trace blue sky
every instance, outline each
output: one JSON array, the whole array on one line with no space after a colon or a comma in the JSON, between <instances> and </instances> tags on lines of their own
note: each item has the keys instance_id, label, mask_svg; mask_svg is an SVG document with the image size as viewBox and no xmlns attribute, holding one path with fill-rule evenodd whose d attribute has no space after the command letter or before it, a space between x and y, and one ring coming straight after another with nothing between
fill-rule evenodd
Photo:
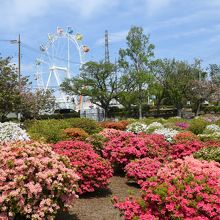
<instances>
[{"instance_id":1,"label":"blue sky","mask_svg":"<svg viewBox=\"0 0 220 220\"><path fill-rule=\"evenodd\" d=\"M146 34L150 34L150 42L155 44L155 58L174 58L185 60L192 62L194 58L199 58L203 60L204 67L211 63L215 63L220 64L220 0L186 0L182 1L178 0L106 0L0 0L0 40L9 39L16 39L20 32L22 43L36 50L31 50L22 46L22 74L33 76L35 71L34 66L35 59L39 56L39 45L47 41L47 34L56 32L57 26L62 27L72 26L73 30L84 35L84 44L88 45L91 49L85 60L99 60L104 58L104 31L108 29L110 42L110 57L113 62L118 55L118 49L126 46L125 38L130 27L134 25L143 27ZM17 50L16 45L12 45L6 42L0 42L0 53L4 56L17 56Z\"/></svg>"}]
</instances>

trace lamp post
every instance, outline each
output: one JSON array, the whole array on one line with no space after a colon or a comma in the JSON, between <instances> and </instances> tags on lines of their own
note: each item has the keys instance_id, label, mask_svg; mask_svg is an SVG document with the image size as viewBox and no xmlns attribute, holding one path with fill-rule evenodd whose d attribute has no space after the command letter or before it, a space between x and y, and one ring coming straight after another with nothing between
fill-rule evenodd
<instances>
[{"instance_id":1,"label":"lamp post","mask_svg":"<svg viewBox=\"0 0 220 220\"><path fill-rule=\"evenodd\" d=\"M18 74L19 88L19 92L21 92L21 44L20 35L19 33L18 40L10 40L8 41L12 44L18 44Z\"/></svg>"}]
</instances>

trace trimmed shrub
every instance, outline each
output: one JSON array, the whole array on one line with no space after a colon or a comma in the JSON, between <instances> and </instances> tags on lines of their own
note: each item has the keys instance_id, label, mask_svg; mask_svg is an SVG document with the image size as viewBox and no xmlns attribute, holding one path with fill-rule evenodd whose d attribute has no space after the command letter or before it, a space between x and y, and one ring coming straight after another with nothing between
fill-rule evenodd
<instances>
[{"instance_id":1,"label":"trimmed shrub","mask_svg":"<svg viewBox=\"0 0 220 220\"><path fill-rule=\"evenodd\" d=\"M96 121L86 118L73 118L69 119L66 119L67 123L68 123L69 127L73 127L80 128L84 130L89 134L92 134L97 133L101 130L102 130L101 128Z\"/></svg>"},{"instance_id":2,"label":"trimmed shrub","mask_svg":"<svg viewBox=\"0 0 220 220\"><path fill-rule=\"evenodd\" d=\"M204 119L199 118L197 119L193 119L190 124L189 130L193 133L197 135L198 134L204 133L203 132L207 124L208 123L203 120Z\"/></svg>"},{"instance_id":3,"label":"trimmed shrub","mask_svg":"<svg viewBox=\"0 0 220 220\"><path fill-rule=\"evenodd\" d=\"M120 130L125 130L127 125L128 125L128 122L126 121L113 122L109 121L104 121L106 122L101 122L100 125L101 127L106 128Z\"/></svg>"},{"instance_id":4,"label":"trimmed shrub","mask_svg":"<svg viewBox=\"0 0 220 220\"><path fill-rule=\"evenodd\" d=\"M79 128L83 129L86 133L92 134L97 132L101 129L100 128L96 122L92 120L84 118L73 118L69 119L57 120L54 119L50 120L30 121L25 123L28 133L31 137L32 139L36 140L40 140L49 143L55 143L62 140L66 140L70 138L68 136L64 131L64 129L69 128Z\"/></svg>"},{"instance_id":5,"label":"trimmed shrub","mask_svg":"<svg viewBox=\"0 0 220 220\"><path fill-rule=\"evenodd\" d=\"M78 193L81 194L88 192L92 192L98 189L102 188L106 188L109 182L109 179L112 177L113 173L110 163L106 160L102 158L97 154L93 150L91 145L81 141L61 141L54 145L54 151L61 155L68 156L72 165L72 166L76 168L76 173L80 176Z\"/></svg>"},{"instance_id":6,"label":"trimmed shrub","mask_svg":"<svg viewBox=\"0 0 220 220\"><path fill-rule=\"evenodd\" d=\"M156 176L148 179L142 183L142 196L139 198L127 198L125 202L118 202L115 197L115 207L119 209L126 220L141 219L162 219L166 220L173 219L184 219L188 220L193 219L202 219L207 220L211 219L215 220L219 220L220 210L220 186L219 188L220 180L220 164L215 162L200 161L191 157L187 157L182 160L178 159L166 165L159 170Z\"/></svg>"},{"instance_id":7,"label":"trimmed shrub","mask_svg":"<svg viewBox=\"0 0 220 220\"><path fill-rule=\"evenodd\" d=\"M27 129L28 133L32 139L49 143L55 143L61 140L69 139L68 138L68 137L64 132L63 130L69 127L68 123L64 120L59 120L51 119L53 120L49 120L33 121L25 125L27 125Z\"/></svg>"},{"instance_id":8,"label":"trimmed shrub","mask_svg":"<svg viewBox=\"0 0 220 220\"><path fill-rule=\"evenodd\" d=\"M88 133L83 130L84 129L78 128L68 128L63 131L72 139L84 140L89 136Z\"/></svg>"},{"instance_id":9,"label":"trimmed shrub","mask_svg":"<svg viewBox=\"0 0 220 220\"><path fill-rule=\"evenodd\" d=\"M57 154L47 145L34 142L25 143L19 142L18 143L1 145L0 148L1 153L0 156L0 216L6 215L14 216L19 215L27 218L28 219L54 219L57 211L66 208L70 208L74 200L77 198L76 191L78 187L77 182L79 178L74 169L71 168L68 159Z\"/></svg>"}]
</instances>

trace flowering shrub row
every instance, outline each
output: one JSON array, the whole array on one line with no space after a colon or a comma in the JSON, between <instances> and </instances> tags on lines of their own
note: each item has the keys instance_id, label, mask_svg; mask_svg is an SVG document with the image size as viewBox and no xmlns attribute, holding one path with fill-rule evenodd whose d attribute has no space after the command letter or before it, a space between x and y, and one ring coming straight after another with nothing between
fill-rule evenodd
<instances>
[{"instance_id":1,"label":"flowering shrub row","mask_svg":"<svg viewBox=\"0 0 220 220\"><path fill-rule=\"evenodd\" d=\"M53 219L58 210L65 208L69 208L77 197L76 192L78 187L77 184L79 178L74 169L71 169L68 159L57 154L47 145L33 142L23 143L19 142L12 144L5 144L0 146L0 212L1 216L5 216L9 215L11 216L20 215L29 219Z\"/></svg>"},{"instance_id":2,"label":"flowering shrub row","mask_svg":"<svg viewBox=\"0 0 220 220\"><path fill-rule=\"evenodd\" d=\"M30 140L28 135L27 134L25 130L21 129L19 125L15 123L11 122L7 122L3 123L0 123L0 142L6 142L11 141L9 142L16 141L26 141Z\"/></svg>"},{"instance_id":3,"label":"flowering shrub row","mask_svg":"<svg viewBox=\"0 0 220 220\"><path fill-rule=\"evenodd\" d=\"M153 177L142 183L142 190L143 192L141 197L136 199L134 198L127 198L125 202L118 202L115 197L116 202L115 207L119 209L124 216L124 219L128 220L139 219L162 219L166 220L173 219L184 219L188 220L193 219L199 219L210 220L208 219L218 220L220 215L220 164L215 162L209 162L197 160L192 157L187 157L182 160L178 159L166 165L160 169L155 177Z\"/></svg>"},{"instance_id":4,"label":"flowering shrub row","mask_svg":"<svg viewBox=\"0 0 220 220\"><path fill-rule=\"evenodd\" d=\"M113 173L111 166L109 162L102 158L92 149L92 145L85 143L81 141L61 141L54 145L54 151L61 155L66 155L70 160L72 166L76 168L76 173L80 176L78 193L81 194L88 192L92 192L100 188L106 188L109 182L109 178L112 177Z\"/></svg>"}]
</instances>

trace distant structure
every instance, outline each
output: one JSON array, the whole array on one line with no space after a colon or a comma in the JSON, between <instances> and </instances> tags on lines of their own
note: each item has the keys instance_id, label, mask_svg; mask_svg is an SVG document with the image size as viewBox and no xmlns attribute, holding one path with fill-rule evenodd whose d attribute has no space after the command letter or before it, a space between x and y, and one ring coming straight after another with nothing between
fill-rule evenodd
<instances>
[{"instance_id":1,"label":"distant structure","mask_svg":"<svg viewBox=\"0 0 220 220\"><path fill-rule=\"evenodd\" d=\"M105 63L110 63L109 52L109 43L108 36L108 32L109 31L105 30Z\"/></svg>"}]
</instances>

